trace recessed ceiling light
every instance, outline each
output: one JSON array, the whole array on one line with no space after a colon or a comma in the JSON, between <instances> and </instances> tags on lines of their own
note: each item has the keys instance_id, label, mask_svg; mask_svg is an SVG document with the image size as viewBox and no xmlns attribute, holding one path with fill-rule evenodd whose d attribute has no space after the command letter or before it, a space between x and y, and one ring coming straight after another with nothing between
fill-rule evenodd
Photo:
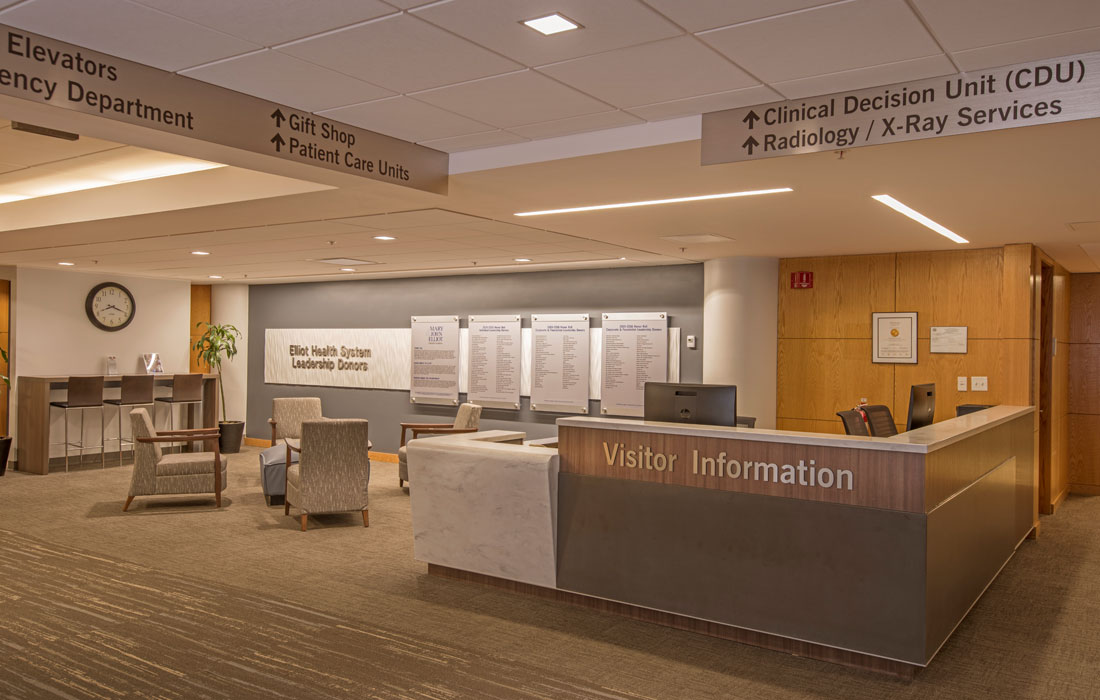
<instances>
[{"instance_id":1,"label":"recessed ceiling light","mask_svg":"<svg viewBox=\"0 0 1100 700\"><path fill-rule=\"evenodd\" d=\"M395 237L391 236L383 235L377 235L379 236L374 236L374 239L378 240L387 241L395 240Z\"/></svg>"},{"instance_id":2,"label":"recessed ceiling light","mask_svg":"<svg viewBox=\"0 0 1100 700\"><path fill-rule=\"evenodd\" d=\"M57 264L61 266L73 266L76 264L72 262L68 262L62 261L64 262L58 262Z\"/></svg>"},{"instance_id":3,"label":"recessed ceiling light","mask_svg":"<svg viewBox=\"0 0 1100 700\"><path fill-rule=\"evenodd\" d=\"M885 194L881 195L873 195L872 198L944 236L957 243L963 244L969 241L890 196Z\"/></svg>"},{"instance_id":4,"label":"recessed ceiling light","mask_svg":"<svg viewBox=\"0 0 1100 700\"><path fill-rule=\"evenodd\" d=\"M531 259L525 258L515 258L514 261L517 262L531 262Z\"/></svg>"},{"instance_id":5,"label":"recessed ceiling light","mask_svg":"<svg viewBox=\"0 0 1100 700\"><path fill-rule=\"evenodd\" d=\"M210 253L206 251L191 251L192 256L193 255L197 255L202 256L210 255Z\"/></svg>"},{"instance_id":6,"label":"recessed ceiling light","mask_svg":"<svg viewBox=\"0 0 1100 700\"><path fill-rule=\"evenodd\" d=\"M224 278L220 275L209 275L208 278L211 279L221 279Z\"/></svg>"},{"instance_id":7,"label":"recessed ceiling light","mask_svg":"<svg viewBox=\"0 0 1100 700\"><path fill-rule=\"evenodd\" d=\"M340 268L341 271L346 272L353 272L357 271L353 268L349 268L345 267L346 268Z\"/></svg>"},{"instance_id":8,"label":"recessed ceiling light","mask_svg":"<svg viewBox=\"0 0 1100 700\"><path fill-rule=\"evenodd\" d=\"M533 216L591 211L656 205L730 198L760 195L793 191L791 187L771 189L694 196L654 200L650 200L569 208L514 213L515 216Z\"/></svg>"},{"instance_id":9,"label":"recessed ceiling light","mask_svg":"<svg viewBox=\"0 0 1100 700\"><path fill-rule=\"evenodd\" d=\"M620 257L619 260L621 261L625 261L628 259L625 257Z\"/></svg>"},{"instance_id":10,"label":"recessed ceiling light","mask_svg":"<svg viewBox=\"0 0 1100 700\"><path fill-rule=\"evenodd\" d=\"M545 35L550 35L579 28L580 25L557 13L529 20L523 21L523 24Z\"/></svg>"}]
</instances>

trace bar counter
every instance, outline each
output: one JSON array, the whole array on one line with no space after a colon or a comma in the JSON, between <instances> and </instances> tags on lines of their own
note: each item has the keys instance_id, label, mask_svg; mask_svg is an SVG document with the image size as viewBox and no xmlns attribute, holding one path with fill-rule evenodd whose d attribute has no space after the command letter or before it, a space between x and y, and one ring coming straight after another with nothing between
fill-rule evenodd
<instances>
[{"instance_id":1,"label":"bar counter","mask_svg":"<svg viewBox=\"0 0 1100 700\"><path fill-rule=\"evenodd\" d=\"M417 558L429 563L429 573L494 585L801 655L907 677L928 664L1035 525L1034 408L1000 406L888 438L876 438L581 417L558 419L558 447L490 444L492 437L450 436L411 441L408 450ZM462 485L443 475L455 464L462 465ZM431 512L462 513L441 523Z\"/></svg>"}]
</instances>

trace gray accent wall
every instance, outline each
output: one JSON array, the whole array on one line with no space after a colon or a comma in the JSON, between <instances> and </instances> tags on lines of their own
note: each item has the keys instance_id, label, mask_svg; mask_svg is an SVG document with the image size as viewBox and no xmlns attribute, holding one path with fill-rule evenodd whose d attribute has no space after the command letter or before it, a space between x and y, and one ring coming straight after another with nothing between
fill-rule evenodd
<instances>
[{"instance_id":1,"label":"gray accent wall","mask_svg":"<svg viewBox=\"0 0 1100 700\"><path fill-rule=\"evenodd\" d=\"M681 328L681 382L699 382L702 376L702 349L703 266L699 264L669 266L377 280L362 280L251 286L249 290L248 403L246 434L254 438L270 438L269 418L272 398L290 396L320 396L327 417L361 417L370 420L370 436L376 451L397 452L401 422L445 422L453 418L455 408L410 404L408 391L265 384L264 380L264 337L266 328L407 328L413 315L458 315L464 328L468 315L519 313L524 327L529 327L531 313L591 313L593 327L600 327L600 313L615 312L666 311L669 315L669 326ZM530 411L528 398L523 396L520 410L484 409L481 428L524 430L530 439L556 435L555 420L560 414ZM687 335L697 336L697 348L689 351L686 346ZM599 402L590 402L589 414L599 415Z\"/></svg>"}]
</instances>

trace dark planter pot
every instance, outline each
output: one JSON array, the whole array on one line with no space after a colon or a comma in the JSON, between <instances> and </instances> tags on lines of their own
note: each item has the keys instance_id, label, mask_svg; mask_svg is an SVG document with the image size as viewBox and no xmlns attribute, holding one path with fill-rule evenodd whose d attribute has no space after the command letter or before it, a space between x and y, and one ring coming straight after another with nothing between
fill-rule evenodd
<instances>
[{"instance_id":1,"label":"dark planter pot","mask_svg":"<svg viewBox=\"0 0 1100 700\"><path fill-rule=\"evenodd\" d=\"M6 472L8 459L12 443L13 438L11 436L0 438L0 476L3 476Z\"/></svg>"},{"instance_id":2,"label":"dark planter pot","mask_svg":"<svg viewBox=\"0 0 1100 700\"><path fill-rule=\"evenodd\" d=\"M225 454L232 453L239 453L242 442L245 422L241 421L220 421L219 426L220 431L219 444L221 453Z\"/></svg>"}]
</instances>

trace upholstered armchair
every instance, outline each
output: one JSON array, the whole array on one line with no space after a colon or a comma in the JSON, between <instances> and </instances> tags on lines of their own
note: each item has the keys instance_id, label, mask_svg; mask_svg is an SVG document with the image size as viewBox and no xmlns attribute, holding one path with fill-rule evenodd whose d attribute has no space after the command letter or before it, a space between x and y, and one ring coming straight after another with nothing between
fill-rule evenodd
<instances>
[{"instance_id":1,"label":"upholstered armchair","mask_svg":"<svg viewBox=\"0 0 1100 700\"><path fill-rule=\"evenodd\" d=\"M408 480L408 472L406 440L409 431L412 431L412 439L416 439L423 435L433 435L478 432L482 406L471 403L462 403L459 408L453 423L401 423L401 435L398 453L399 471L399 486L403 486Z\"/></svg>"},{"instance_id":2,"label":"upholstered armchair","mask_svg":"<svg viewBox=\"0 0 1100 700\"><path fill-rule=\"evenodd\" d=\"M279 438L296 440L301 438L302 425L304 421L322 419L322 410L321 399L316 397L289 397L273 399L272 408L272 416L268 421L271 427L271 443L273 447Z\"/></svg>"},{"instance_id":3,"label":"upholstered armchair","mask_svg":"<svg viewBox=\"0 0 1100 700\"><path fill-rule=\"evenodd\" d=\"M300 445L287 444L287 452L298 452L298 464L291 464L290 454L287 455L285 514L289 515L292 506L300 510L301 530L306 532L308 515L312 514L357 511L362 511L364 528L369 526L368 509L368 488L370 473L368 429L368 421L361 419L327 419L303 422Z\"/></svg>"},{"instance_id":4,"label":"upholstered armchair","mask_svg":"<svg viewBox=\"0 0 1100 700\"><path fill-rule=\"evenodd\" d=\"M220 454L218 445L219 429L209 428L156 432L146 408L138 408L131 412L135 459L129 494L123 509L127 511L135 496L179 494L214 494L217 507L221 508L221 493L226 482L227 458ZM211 442L213 447L213 452L163 454L160 442L180 442L181 440Z\"/></svg>"}]
</instances>

